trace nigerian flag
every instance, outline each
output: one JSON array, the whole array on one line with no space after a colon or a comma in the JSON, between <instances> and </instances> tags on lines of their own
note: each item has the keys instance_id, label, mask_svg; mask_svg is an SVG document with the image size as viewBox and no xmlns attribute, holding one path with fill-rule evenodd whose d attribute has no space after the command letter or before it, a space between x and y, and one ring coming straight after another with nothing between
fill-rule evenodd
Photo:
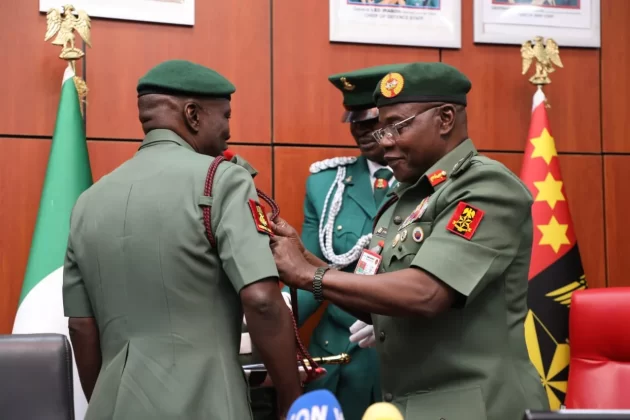
<instances>
[{"instance_id":1,"label":"nigerian flag","mask_svg":"<svg viewBox=\"0 0 630 420\"><path fill-rule=\"evenodd\" d=\"M62 279L64 258L68 239L71 211L79 195L92 184L92 180L83 121L78 94L73 78L75 74L69 65L64 74L56 122L40 203L21 295L13 329L13 334L48 333L60 333L68 336L67 318L63 315L62 288ZM78 377L76 363L73 364L74 375L75 413L77 419L83 419L87 405Z\"/></svg>"}]
</instances>

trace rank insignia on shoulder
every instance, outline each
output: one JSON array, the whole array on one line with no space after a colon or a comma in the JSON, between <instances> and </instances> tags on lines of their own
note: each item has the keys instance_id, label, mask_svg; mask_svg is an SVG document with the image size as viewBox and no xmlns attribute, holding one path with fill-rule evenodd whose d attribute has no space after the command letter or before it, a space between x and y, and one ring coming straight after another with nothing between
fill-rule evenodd
<instances>
[{"instance_id":1,"label":"rank insignia on shoulder","mask_svg":"<svg viewBox=\"0 0 630 420\"><path fill-rule=\"evenodd\" d=\"M481 210L462 201L458 203L458 204L453 216L449 221L446 227L449 231L468 240L470 240L474 234L485 213Z\"/></svg>"},{"instance_id":2,"label":"rank insignia on shoulder","mask_svg":"<svg viewBox=\"0 0 630 420\"><path fill-rule=\"evenodd\" d=\"M429 181L432 186L434 187L443 182L447 180L447 175L446 171L442 170L438 170L428 176Z\"/></svg>"},{"instance_id":3,"label":"rank insignia on shoulder","mask_svg":"<svg viewBox=\"0 0 630 420\"><path fill-rule=\"evenodd\" d=\"M273 232L270 226L267 218L261 205L253 199L249 199L249 206L253 216L256 227L259 232L267 234L273 237Z\"/></svg>"}]
</instances>

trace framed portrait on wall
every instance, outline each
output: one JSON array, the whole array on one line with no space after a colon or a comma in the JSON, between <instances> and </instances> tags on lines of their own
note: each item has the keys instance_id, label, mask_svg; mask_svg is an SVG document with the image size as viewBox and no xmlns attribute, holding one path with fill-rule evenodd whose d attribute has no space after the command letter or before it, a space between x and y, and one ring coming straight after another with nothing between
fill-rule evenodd
<instances>
[{"instance_id":1,"label":"framed portrait on wall","mask_svg":"<svg viewBox=\"0 0 630 420\"><path fill-rule=\"evenodd\" d=\"M526 40L539 35L545 38L553 38L560 46L587 47L601 47L600 0L474 0L474 42L483 43L512 44L521 44Z\"/></svg>"},{"instance_id":2,"label":"framed portrait on wall","mask_svg":"<svg viewBox=\"0 0 630 420\"><path fill-rule=\"evenodd\" d=\"M76 10L83 10L91 17L150 22L193 26L195 18L195 0L76 0L70 2ZM40 12L47 12L52 8L60 9L65 3L58 0L39 0L39 8Z\"/></svg>"},{"instance_id":3,"label":"framed portrait on wall","mask_svg":"<svg viewBox=\"0 0 630 420\"><path fill-rule=\"evenodd\" d=\"M456 48L461 48L461 0L329 0L329 39L333 42L342 42L425 47Z\"/></svg>"}]
</instances>

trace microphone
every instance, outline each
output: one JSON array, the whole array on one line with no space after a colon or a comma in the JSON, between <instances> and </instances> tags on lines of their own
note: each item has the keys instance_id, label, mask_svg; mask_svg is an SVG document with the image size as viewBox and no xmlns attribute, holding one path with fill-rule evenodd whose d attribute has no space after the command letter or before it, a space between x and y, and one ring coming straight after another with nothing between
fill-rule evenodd
<instances>
[{"instance_id":1,"label":"microphone","mask_svg":"<svg viewBox=\"0 0 630 420\"><path fill-rule=\"evenodd\" d=\"M345 420L339 403L335 396L330 391L322 389L310 392L304 394L294 401L289 410L286 419L289 420Z\"/></svg>"},{"instance_id":2,"label":"microphone","mask_svg":"<svg viewBox=\"0 0 630 420\"><path fill-rule=\"evenodd\" d=\"M380 402L371 405L366 411L363 416L361 420L404 420L399 410L392 404L385 402Z\"/></svg>"}]
</instances>

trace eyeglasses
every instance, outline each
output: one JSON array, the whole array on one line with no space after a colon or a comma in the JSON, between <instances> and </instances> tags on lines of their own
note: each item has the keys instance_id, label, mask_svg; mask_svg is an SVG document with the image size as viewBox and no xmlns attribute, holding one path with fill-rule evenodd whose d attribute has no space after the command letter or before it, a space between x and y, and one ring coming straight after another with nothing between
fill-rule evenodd
<instances>
[{"instance_id":1,"label":"eyeglasses","mask_svg":"<svg viewBox=\"0 0 630 420\"><path fill-rule=\"evenodd\" d=\"M441 106L441 104L429 108L419 113L394 124L391 124L379 129L372 132L372 135L379 145L384 139L395 142L399 140L400 136L399 129L403 128L409 124L409 122L419 115L420 115L430 110Z\"/></svg>"}]
</instances>

